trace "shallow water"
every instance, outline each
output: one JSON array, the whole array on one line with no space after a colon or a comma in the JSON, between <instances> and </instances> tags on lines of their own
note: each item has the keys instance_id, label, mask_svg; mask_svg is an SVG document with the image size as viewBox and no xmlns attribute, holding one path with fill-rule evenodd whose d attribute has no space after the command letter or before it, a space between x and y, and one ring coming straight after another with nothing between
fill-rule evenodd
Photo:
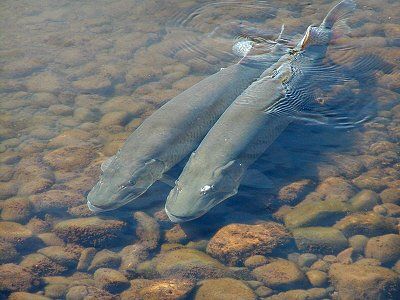
<instances>
[{"instance_id":1,"label":"shallow water","mask_svg":"<svg viewBox=\"0 0 400 300\"><path fill-rule=\"evenodd\" d=\"M330 47L325 62L326 82L314 91L318 96L317 115L330 116L319 125L312 116L292 123L254 165L273 182L273 189L254 189L242 186L237 195L217 206L202 218L180 225L173 225L162 210L170 187L157 182L140 200L113 211L95 215L86 208L86 195L98 179L101 163L119 149L130 134L154 111L167 101L207 76L239 60L230 50L234 43L246 37L258 41L275 38L285 23L285 38L291 39L313 23L319 24L333 4L329 1L251 1L247 2L173 1L3 1L0 5L1 38L0 47L0 204L0 298L19 291L34 293L53 299L113 298L134 299L265 299L398 299L400 295L400 239L398 229L400 213L400 101L399 47L400 43L400 4L396 1L359 1L357 10L338 31L338 37ZM348 117L355 128L339 128L338 116ZM185 162L171 170L170 175L177 177ZM23 299L23 294L14 293L13 299ZM342 79L331 82L334 76Z\"/></svg>"}]
</instances>

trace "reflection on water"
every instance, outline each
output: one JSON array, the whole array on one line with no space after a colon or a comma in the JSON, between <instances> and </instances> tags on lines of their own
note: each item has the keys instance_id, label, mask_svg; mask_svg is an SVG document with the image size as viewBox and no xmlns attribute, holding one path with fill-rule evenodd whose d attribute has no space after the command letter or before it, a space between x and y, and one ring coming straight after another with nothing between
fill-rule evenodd
<instances>
[{"instance_id":1,"label":"reflection on water","mask_svg":"<svg viewBox=\"0 0 400 300\"><path fill-rule=\"evenodd\" d=\"M398 299L400 291L400 240L398 226L400 207L399 142L400 138L399 1L358 0L358 10L340 28L324 62L324 73L314 89L317 99L311 112L289 126L255 164L254 168L267 175L274 185L269 189L257 189L241 186L238 194L195 221L177 225L170 222L162 208L171 187L157 182L137 202L95 216L86 206L86 195L99 178L101 162L114 154L145 118L170 99L199 81L238 60L232 52L233 43L247 38L259 42L274 39L285 23L285 38L294 39L311 24L320 22L332 5L326 1L211 2L197 1L98 1L3 1L0 5L2 40L0 44L1 77L0 120L0 298L33 299L27 292L53 299L155 299ZM177 178L185 162L172 169L168 175ZM348 123L355 126L335 126Z\"/></svg>"}]
</instances>

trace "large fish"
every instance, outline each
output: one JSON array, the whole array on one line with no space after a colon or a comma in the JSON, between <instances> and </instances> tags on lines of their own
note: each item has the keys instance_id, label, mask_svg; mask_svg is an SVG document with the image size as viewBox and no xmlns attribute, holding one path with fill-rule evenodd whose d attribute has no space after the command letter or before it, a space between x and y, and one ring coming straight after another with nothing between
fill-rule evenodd
<instances>
[{"instance_id":1,"label":"large fish","mask_svg":"<svg viewBox=\"0 0 400 300\"><path fill-rule=\"evenodd\" d=\"M343 0L330 10L320 26L309 26L303 38L294 50L280 59L276 64L266 71L242 93L222 115L209 132L196 150L192 154L167 199L165 210L171 221L176 222L182 222L195 219L203 215L220 202L236 194L240 183L248 167L263 153L302 110L312 98L309 85L312 81L310 77L314 78L322 76L320 65L326 53L328 45L333 35L333 26L335 22L345 17L356 8L353 0Z\"/></svg>"},{"instance_id":2,"label":"large fish","mask_svg":"<svg viewBox=\"0 0 400 300\"><path fill-rule=\"evenodd\" d=\"M247 55L238 63L225 68L201 81L182 93L175 97L160 108L142 123L129 137L117 154L103 163L100 179L87 196L87 204L90 210L97 212L115 209L139 197L155 182L161 179L165 173L193 151L225 110L265 69L277 61L288 50L285 45L277 43L268 54L251 57ZM249 50L245 47L245 53Z\"/></svg>"}]
</instances>

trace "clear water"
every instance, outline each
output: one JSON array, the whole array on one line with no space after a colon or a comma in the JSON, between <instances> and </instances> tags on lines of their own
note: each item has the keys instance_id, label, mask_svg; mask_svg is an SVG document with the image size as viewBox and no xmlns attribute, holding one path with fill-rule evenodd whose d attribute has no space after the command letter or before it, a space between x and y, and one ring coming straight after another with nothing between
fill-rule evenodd
<instances>
[{"instance_id":1,"label":"clear water","mask_svg":"<svg viewBox=\"0 0 400 300\"><path fill-rule=\"evenodd\" d=\"M66 236L57 231L57 224L62 221L94 216L86 207L86 195L98 179L101 163L119 149L130 134L153 112L163 104L202 79L237 61L231 50L234 43L246 37L257 41L274 38L285 23L285 37L289 39L304 32L308 25L320 22L332 6L331 1L251 1L247 2L173 1L3 1L0 5L1 38L0 47L0 153L1 263L21 264L40 277L63 276L70 281L57 296L50 291L51 280L47 279L31 288L9 288L3 275L0 284L0 296L6 298L12 292L21 290L56 298L73 297L70 291L73 279L86 278L88 286L99 285L98 280L91 281L94 270L75 269L83 248L95 246L96 250L107 249L123 257L125 246L145 244L133 212L141 211L158 221L161 237L154 248L145 250L148 255L139 262L162 256L172 242L190 246L195 242L211 239L220 228L233 223L254 225L272 221L291 227L283 216L288 206L323 202L351 204L354 195L363 190L371 190L376 199L356 211L352 208L313 219L307 226L331 227L347 215L372 214L389 227L377 229L368 223L361 223L351 234L342 228L347 240L354 235L361 234L371 238L395 234L394 240L399 239L397 226L400 214L400 170L399 166L400 76L399 70L400 6L398 1L359 0L357 10L338 31L338 37L329 49L325 63L327 81L346 72L346 79L319 88L314 91L322 102L319 114L331 117L319 124L308 118L292 123L254 165L275 183L272 189L263 190L241 187L237 195L217 206L202 218L180 225L169 222L162 210L170 187L158 182L143 196L140 205L129 204L119 209L98 215L99 218L126 222L116 239L108 239L107 228L97 241L83 238L91 229L83 234L70 231ZM356 299L362 292L365 299L396 299L399 295L399 250L384 239L382 250L357 252L353 249L350 266L365 257L378 259L377 263L390 270L394 284L384 284L379 292L370 281L360 279L365 290L352 294ZM300 264L296 253L314 253L319 260L343 262L344 254L337 256L342 250L355 245L349 244L339 251L321 251L318 246L305 250L292 241L270 254L257 249L257 242L253 254L265 254L269 262L279 258L295 260L305 275L311 267ZM50 245L65 246L59 238L79 246L72 264L58 270L38 259L39 267L29 261L33 254ZM319 299L350 299L342 281L353 281L357 278L340 280L325 269L330 280L322 284ZM159 274L150 276L137 270L128 274L118 265L104 265L122 272L131 280L138 278L152 279L152 284L171 275ZM313 287L308 278L297 285L272 288L271 295L294 289L308 290ZM353 122L364 120L352 128L338 128L336 117L343 115ZM218 299L216 295L207 294L202 298L197 284L185 298ZM253 273L249 276L225 275L242 281L261 280L263 286L271 286ZM200 276L194 271L185 277L195 283L210 276ZM29 243L15 233L28 228ZM241 267L249 254L242 253L239 261L230 265ZM172 176L178 176L185 162L170 171ZM239 299L220 287L225 299ZM120 289L104 288L118 296L129 284ZM5 222L19 223L24 227L10 230L7 226L19 226ZM174 299L161 292L157 297L161 299ZM257 289L259 298L270 296ZM282 299L291 299L289 294L284 294ZM220 261L229 263L209 251ZM368 269L359 272L379 272ZM147 293L143 298L153 299ZM335 258L324 256L331 253Z\"/></svg>"}]
</instances>

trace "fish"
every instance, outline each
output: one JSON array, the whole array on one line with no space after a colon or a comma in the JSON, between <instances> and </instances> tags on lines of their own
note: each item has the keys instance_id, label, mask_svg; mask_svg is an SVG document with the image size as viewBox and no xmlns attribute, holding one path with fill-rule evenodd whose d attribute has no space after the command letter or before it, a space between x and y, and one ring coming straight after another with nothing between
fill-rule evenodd
<instances>
[{"instance_id":1,"label":"fish","mask_svg":"<svg viewBox=\"0 0 400 300\"><path fill-rule=\"evenodd\" d=\"M165 173L196 149L200 142L227 107L267 68L278 60L288 49L284 44L276 43L269 53L254 56L248 55L249 47L244 48L244 57L237 63L222 69L216 73L202 80L166 103L145 120L127 139L116 155L109 158L101 166L102 171L99 180L87 195L87 206L91 211L98 212L116 209L136 199L144 193L157 181L171 182L167 177Z\"/></svg>"},{"instance_id":2,"label":"fish","mask_svg":"<svg viewBox=\"0 0 400 300\"><path fill-rule=\"evenodd\" d=\"M329 44L333 36L333 26L336 22L345 18L355 9L355 3L351 0L343 0L331 9L320 26L310 25L298 45L268 69L239 96L220 117L197 148L191 155L183 170L169 194L165 206L165 211L171 221L177 223L193 220L200 217L220 203L236 194L241 181L250 165L256 161L295 118L302 113L303 109L313 98L309 85L310 81L309 77L314 78L323 77L323 71L321 65Z\"/></svg>"}]
</instances>

